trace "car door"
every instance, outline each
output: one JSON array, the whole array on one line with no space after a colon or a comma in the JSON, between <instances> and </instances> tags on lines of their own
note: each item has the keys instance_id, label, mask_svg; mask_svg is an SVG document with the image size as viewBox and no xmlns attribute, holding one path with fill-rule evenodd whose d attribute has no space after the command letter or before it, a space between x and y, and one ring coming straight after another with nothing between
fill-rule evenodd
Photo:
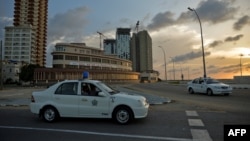
<instances>
[{"instance_id":1,"label":"car door","mask_svg":"<svg viewBox=\"0 0 250 141\"><path fill-rule=\"evenodd\" d=\"M207 89L207 85L206 81L207 79L200 78L199 80L199 84L198 89L199 93L206 93Z\"/></svg>"},{"instance_id":2,"label":"car door","mask_svg":"<svg viewBox=\"0 0 250 141\"><path fill-rule=\"evenodd\" d=\"M193 83L191 84L194 91L195 92L199 92L200 91L199 86L200 88L199 79L195 79L191 82Z\"/></svg>"},{"instance_id":3,"label":"car door","mask_svg":"<svg viewBox=\"0 0 250 141\"><path fill-rule=\"evenodd\" d=\"M77 94L78 86L78 82L66 82L62 84L61 84L56 90L54 94L53 100L55 104L55 105L58 110L60 114L60 116L65 117L76 117L78 114L78 102L79 97Z\"/></svg>"},{"instance_id":4,"label":"car door","mask_svg":"<svg viewBox=\"0 0 250 141\"><path fill-rule=\"evenodd\" d=\"M88 92L89 90L88 94L85 93L80 96L79 101L79 116L84 117L109 117L110 115L109 106L110 108L110 100L109 95L105 96L98 96L98 93L102 90L95 85L91 83L82 82L81 86L84 87L88 86L87 87L89 88Z\"/></svg>"}]
</instances>

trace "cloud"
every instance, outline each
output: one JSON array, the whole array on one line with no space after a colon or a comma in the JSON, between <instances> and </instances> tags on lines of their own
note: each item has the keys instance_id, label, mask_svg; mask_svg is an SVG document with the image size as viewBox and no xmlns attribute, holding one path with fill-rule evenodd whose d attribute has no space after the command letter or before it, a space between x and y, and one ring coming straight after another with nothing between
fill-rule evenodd
<instances>
[{"instance_id":1,"label":"cloud","mask_svg":"<svg viewBox=\"0 0 250 141\"><path fill-rule=\"evenodd\" d=\"M235 23L234 22L233 28L236 30L241 30L245 25L250 24L250 17L247 15L246 15L242 17Z\"/></svg>"},{"instance_id":2,"label":"cloud","mask_svg":"<svg viewBox=\"0 0 250 141\"><path fill-rule=\"evenodd\" d=\"M48 32L48 36L50 41L56 40L63 36L64 36L69 40L76 41L80 39L84 34L84 28L88 23L88 22L85 17L88 12L89 11L87 7L83 6L84 7L77 7L79 8L69 10L65 13L56 14L52 19L49 19Z\"/></svg>"},{"instance_id":3,"label":"cloud","mask_svg":"<svg viewBox=\"0 0 250 141\"><path fill-rule=\"evenodd\" d=\"M237 35L233 37L231 37L231 36L226 38L224 41L226 42L237 41L245 35L241 34L238 34L240 35Z\"/></svg>"},{"instance_id":4,"label":"cloud","mask_svg":"<svg viewBox=\"0 0 250 141\"><path fill-rule=\"evenodd\" d=\"M209 47L215 47L223 43L223 41L217 40L209 44Z\"/></svg>"},{"instance_id":5,"label":"cloud","mask_svg":"<svg viewBox=\"0 0 250 141\"><path fill-rule=\"evenodd\" d=\"M196 10L202 21L204 22L204 21L215 24L218 23L226 21L232 19L238 10L237 8L233 7L231 7L231 1L225 0L208 0L204 1L201 1Z\"/></svg>"},{"instance_id":6,"label":"cloud","mask_svg":"<svg viewBox=\"0 0 250 141\"><path fill-rule=\"evenodd\" d=\"M231 1L221 0L208 0L204 1L201 1L196 9L196 11L198 14L202 22L206 22L215 24L223 22L232 19L238 10L237 8L233 7L231 7ZM154 30L158 31L160 29L164 27L186 23L191 21L191 19L197 20L197 18L194 12L188 11L188 9L184 9L182 10L186 10L186 12L182 12L178 18L176 19L174 18L175 14L170 11L162 12L157 14L153 17L151 23L146 27L150 30Z\"/></svg>"},{"instance_id":7,"label":"cloud","mask_svg":"<svg viewBox=\"0 0 250 141\"><path fill-rule=\"evenodd\" d=\"M0 39L3 39L4 35L5 26L12 26L13 20L13 18L7 17L0 17L0 25L1 29L0 34Z\"/></svg>"},{"instance_id":8,"label":"cloud","mask_svg":"<svg viewBox=\"0 0 250 141\"><path fill-rule=\"evenodd\" d=\"M159 13L152 19L152 23L148 25L148 29L153 30L158 30L163 27L172 25L176 22L175 21L173 18L174 14L172 12L168 11L167 11L163 13Z\"/></svg>"},{"instance_id":9,"label":"cloud","mask_svg":"<svg viewBox=\"0 0 250 141\"><path fill-rule=\"evenodd\" d=\"M239 71L239 64L233 64L235 65L230 65L222 67L219 69L225 73L232 73L233 72L234 73L238 71Z\"/></svg>"},{"instance_id":10,"label":"cloud","mask_svg":"<svg viewBox=\"0 0 250 141\"><path fill-rule=\"evenodd\" d=\"M193 51L191 52L177 56L176 56L173 58L174 62L179 62L186 61L194 59L201 57L202 57L202 51L194 52ZM211 52L205 52L205 56L207 56L211 54Z\"/></svg>"}]
</instances>

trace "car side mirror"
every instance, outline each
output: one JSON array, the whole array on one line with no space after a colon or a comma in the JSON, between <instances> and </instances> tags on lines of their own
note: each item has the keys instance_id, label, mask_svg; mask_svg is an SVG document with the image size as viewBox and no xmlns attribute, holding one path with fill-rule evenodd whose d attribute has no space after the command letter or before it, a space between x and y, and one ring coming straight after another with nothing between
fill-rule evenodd
<instances>
[{"instance_id":1,"label":"car side mirror","mask_svg":"<svg viewBox=\"0 0 250 141\"><path fill-rule=\"evenodd\" d=\"M103 92L98 92L98 96L102 97L106 97L106 94Z\"/></svg>"}]
</instances>

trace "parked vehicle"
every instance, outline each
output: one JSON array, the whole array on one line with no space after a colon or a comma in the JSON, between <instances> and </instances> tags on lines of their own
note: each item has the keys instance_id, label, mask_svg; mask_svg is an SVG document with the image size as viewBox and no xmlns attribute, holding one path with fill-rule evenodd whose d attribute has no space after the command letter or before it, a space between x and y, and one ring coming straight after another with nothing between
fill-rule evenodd
<instances>
[{"instance_id":1,"label":"parked vehicle","mask_svg":"<svg viewBox=\"0 0 250 141\"><path fill-rule=\"evenodd\" d=\"M53 85L47 89L43 91L37 92L33 92L31 98L30 109L32 113L40 115L45 121L49 122L53 122L60 117L75 117L84 118L82 117L91 118L112 118L117 122L121 124L126 124L135 119L139 118L143 118L147 117L149 105L145 97L137 95L129 94L115 90L100 81L84 79L85 80L66 80Z\"/></svg>"},{"instance_id":2,"label":"parked vehicle","mask_svg":"<svg viewBox=\"0 0 250 141\"><path fill-rule=\"evenodd\" d=\"M211 78L204 78L200 77L202 78L197 78L187 83L187 89L189 93L189 94L198 93L204 93L208 95L228 95L232 93L232 87L229 85L223 83Z\"/></svg>"}]
</instances>

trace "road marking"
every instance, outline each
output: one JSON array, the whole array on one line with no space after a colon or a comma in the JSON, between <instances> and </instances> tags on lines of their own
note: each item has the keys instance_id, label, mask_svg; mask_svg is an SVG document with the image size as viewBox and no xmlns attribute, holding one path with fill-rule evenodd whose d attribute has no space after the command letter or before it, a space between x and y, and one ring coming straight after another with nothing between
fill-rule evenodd
<instances>
[{"instance_id":1,"label":"road marking","mask_svg":"<svg viewBox=\"0 0 250 141\"><path fill-rule=\"evenodd\" d=\"M193 141L212 141L212 140L207 130L195 129L191 129L191 133L193 138Z\"/></svg>"},{"instance_id":2,"label":"road marking","mask_svg":"<svg viewBox=\"0 0 250 141\"><path fill-rule=\"evenodd\" d=\"M60 132L69 133L86 134L94 135L107 136L119 137L134 138L142 139L157 140L176 141L193 141L192 139L180 138L167 137L153 136L136 135L123 134L107 133L97 132L85 131L73 130L57 129L40 128L26 127L10 126L0 126L0 128L9 129L18 129L29 130L46 131Z\"/></svg>"},{"instance_id":3,"label":"road marking","mask_svg":"<svg viewBox=\"0 0 250 141\"><path fill-rule=\"evenodd\" d=\"M197 119L188 119L189 125L192 126L204 126L203 122L201 121L203 120Z\"/></svg>"},{"instance_id":4,"label":"road marking","mask_svg":"<svg viewBox=\"0 0 250 141\"><path fill-rule=\"evenodd\" d=\"M14 94L4 94L0 95L3 97L7 97L18 96L25 94L23 93L18 93Z\"/></svg>"},{"instance_id":5,"label":"road marking","mask_svg":"<svg viewBox=\"0 0 250 141\"><path fill-rule=\"evenodd\" d=\"M195 111L186 111L186 115L189 116L199 116L197 112Z\"/></svg>"}]
</instances>

